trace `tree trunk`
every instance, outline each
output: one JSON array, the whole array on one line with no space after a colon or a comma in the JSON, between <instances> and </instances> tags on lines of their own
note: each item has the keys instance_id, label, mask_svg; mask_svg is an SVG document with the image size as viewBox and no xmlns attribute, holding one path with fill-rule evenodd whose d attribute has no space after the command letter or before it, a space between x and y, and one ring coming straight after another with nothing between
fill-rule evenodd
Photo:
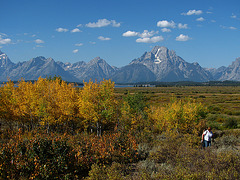
<instances>
[{"instance_id":1,"label":"tree trunk","mask_svg":"<svg viewBox=\"0 0 240 180\"><path fill-rule=\"evenodd\" d=\"M49 134L49 123L47 121L47 134Z\"/></svg>"},{"instance_id":2,"label":"tree trunk","mask_svg":"<svg viewBox=\"0 0 240 180\"><path fill-rule=\"evenodd\" d=\"M101 136L102 132L102 128L101 123L97 122L97 136Z\"/></svg>"}]
</instances>

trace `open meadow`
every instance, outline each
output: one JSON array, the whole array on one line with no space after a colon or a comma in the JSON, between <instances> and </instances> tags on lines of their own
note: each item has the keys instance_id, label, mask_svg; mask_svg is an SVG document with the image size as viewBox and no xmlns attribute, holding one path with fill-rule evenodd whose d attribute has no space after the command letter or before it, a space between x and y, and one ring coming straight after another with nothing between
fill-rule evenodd
<instances>
[{"instance_id":1,"label":"open meadow","mask_svg":"<svg viewBox=\"0 0 240 180\"><path fill-rule=\"evenodd\" d=\"M0 179L122 179L200 179L240 179L240 86L192 86L170 87L138 87L114 88L114 83L108 80L97 83L92 81L85 83L83 88L77 88L73 85L65 82L58 78L52 79L39 78L36 82L19 81L16 87L11 81L0 88L0 121L1 125L0 136ZM201 137L203 130L211 125L213 134L211 147L202 148Z\"/></svg>"},{"instance_id":2,"label":"open meadow","mask_svg":"<svg viewBox=\"0 0 240 180\"><path fill-rule=\"evenodd\" d=\"M147 99L148 104L155 106L160 106L170 102L174 98L178 100L182 99L191 98L201 103L208 108L208 113L209 113L207 118L209 125L214 126L214 128L219 129L223 128L225 122L225 124L232 120L234 121L234 128L240 128L240 86L182 86L178 87L138 87L116 88L115 91L117 97L122 97L128 93L132 94L137 93L142 93Z\"/></svg>"}]
</instances>

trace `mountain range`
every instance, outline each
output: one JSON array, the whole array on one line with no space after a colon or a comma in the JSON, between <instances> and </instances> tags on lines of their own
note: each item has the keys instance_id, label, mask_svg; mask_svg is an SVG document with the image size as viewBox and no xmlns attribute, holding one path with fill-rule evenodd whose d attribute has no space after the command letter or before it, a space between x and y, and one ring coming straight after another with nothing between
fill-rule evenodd
<instances>
[{"instance_id":1,"label":"mountain range","mask_svg":"<svg viewBox=\"0 0 240 180\"><path fill-rule=\"evenodd\" d=\"M202 68L197 62L193 63L189 63L180 57L176 55L175 51L169 49L161 46L156 46L149 52L145 52L142 56L131 61L128 65L118 68L110 65L104 60L99 57L94 58L89 62L80 61L76 63L65 63L51 59L53 58L47 58L40 56L24 62L13 63L6 54L0 51L0 81L6 81L9 79L14 80L18 80L22 78L26 80L36 80L39 76L43 77L56 75L61 76L63 80L71 82L78 82L87 81L91 79L94 80L111 79L117 83L155 82L153 81L166 82L189 81L201 82L210 81L222 81L227 80L236 81L240 81L240 58L238 58L227 67L213 68Z\"/></svg>"}]
</instances>

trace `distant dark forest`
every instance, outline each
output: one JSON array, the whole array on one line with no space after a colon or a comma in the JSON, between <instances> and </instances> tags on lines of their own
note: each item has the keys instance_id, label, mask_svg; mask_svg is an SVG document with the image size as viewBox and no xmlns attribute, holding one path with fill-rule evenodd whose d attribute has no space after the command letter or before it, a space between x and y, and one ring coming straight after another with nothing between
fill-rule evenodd
<instances>
[{"instance_id":1,"label":"distant dark forest","mask_svg":"<svg viewBox=\"0 0 240 180\"><path fill-rule=\"evenodd\" d=\"M115 83L118 85L131 85L135 87L148 87L152 86L161 87L171 87L188 86L240 86L240 81L214 81L202 82L184 81L180 81L176 82L142 82L129 84L121 83ZM73 83L77 86L83 86L83 83L77 82L67 82L69 83ZM26 82L31 81L32 83L37 80L26 80ZM16 84L19 82L17 81L13 81L14 84ZM0 84L2 84L5 82L0 81Z\"/></svg>"},{"instance_id":2,"label":"distant dark forest","mask_svg":"<svg viewBox=\"0 0 240 180\"><path fill-rule=\"evenodd\" d=\"M155 85L157 87L163 87L180 86L240 86L240 82L238 81L216 81L200 82L185 81L182 81L178 82L155 82L149 83L147 84Z\"/></svg>"}]
</instances>

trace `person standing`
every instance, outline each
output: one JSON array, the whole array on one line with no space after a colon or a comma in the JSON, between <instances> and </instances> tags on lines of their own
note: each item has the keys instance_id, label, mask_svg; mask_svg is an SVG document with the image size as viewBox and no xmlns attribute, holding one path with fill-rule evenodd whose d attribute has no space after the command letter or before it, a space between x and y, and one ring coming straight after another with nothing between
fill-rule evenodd
<instances>
[{"instance_id":1,"label":"person standing","mask_svg":"<svg viewBox=\"0 0 240 180\"><path fill-rule=\"evenodd\" d=\"M203 147L207 147L211 146L211 139L213 135L212 130L211 132L211 127L208 127L208 129L204 131L202 135L203 143Z\"/></svg>"}]
</instances>

